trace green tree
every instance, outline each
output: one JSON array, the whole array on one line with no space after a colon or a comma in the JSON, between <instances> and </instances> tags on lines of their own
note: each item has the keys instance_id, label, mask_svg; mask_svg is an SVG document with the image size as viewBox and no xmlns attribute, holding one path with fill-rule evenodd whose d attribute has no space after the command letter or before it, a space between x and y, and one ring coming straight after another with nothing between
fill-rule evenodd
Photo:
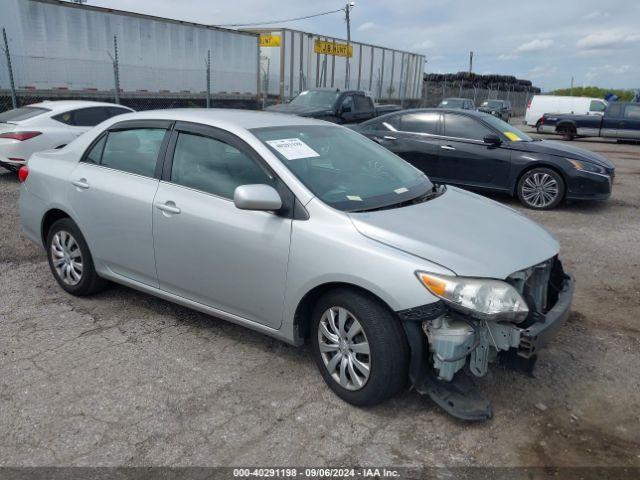
<instances>
[{"instance_id":1,"label":"green tree","mask_svg":"<svg viewBox=\"0 0 640 480\"><path fill-rule=\"evenodd\" d=\"M577 96L582 97L603 98L608 93L612 93L618 96L621 101L631 101L634 95L634 90L616 89L609 89L593 86L588 86L586 87L575 87L572 89L568 88L558 89L551 92L553 95L564 96Z\"/></svg>"}]
</instances>

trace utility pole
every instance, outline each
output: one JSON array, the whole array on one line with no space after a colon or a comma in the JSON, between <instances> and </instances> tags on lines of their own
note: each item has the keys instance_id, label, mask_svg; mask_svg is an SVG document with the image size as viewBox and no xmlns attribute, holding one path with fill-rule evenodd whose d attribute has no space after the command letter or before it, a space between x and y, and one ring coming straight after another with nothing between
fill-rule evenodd
<instances>
[{"instance_id":1,"label":"utility pole","mask_svg":"<svg viewBox=\"0 0 640 480\"><path fill-rule=\"evenodd\" d=\"M262 66L263 72L263 85L262 106L263 111L266 106L266 101L268 96L269 90L269 86L270 64L270 57L262 56L261 59L266 61L266 70Z\"/></svg>"},{"instance_id":2,"label":"utility pole","mask_svg":"<svg viewBox=\"0 0 640 480\"><path fill-rule=\"evenodd\" d=\"M345 83L345 88L349 88L350 78L350 60L349 51L351 43L350 24L350 13L351 9L355 7L355 2L351 2L346 4L344 9L345 13L345 17L347 28L347 51L346 60Z\"/></svg>"},{"instance_id":3,"label":"utility pole","mask_svg":"<svg viewBox=\"0 0 640 480\"><path fill-rule=\"evenodd\" d=\"M210 108L211 88L211 52L209 48L205 62L206 68L206 109Z\"/></svg>"},{"instance_id":4,"label":"utility pole","mask_svg":"<svg viewBox=\"0 0 640 480\"><path fill-rule=\"evenodd\" d=\"M469 62L469 73L472 73L473 63L473 51L470 51Z\"/></svg>"},{"instance_id":5,"label":"utility pole","mask_svg":"<svg viewBox=\"0 0 640 480\"><path fill-rule=\"evenodd\" d=\"M570 88L570 96L573 96L574 79L574 78L572 75L571 79Z\"/></svg>"},{"instance_id":6,"label":"utility pole","mask_svg":"<svg viewBox=\"0 0 640 480\"><path fill-rule=\"evenodd\" d=\"M118 55L117 37L118 36L114 35L114 57L108 50L107 53L111 59L113 64L114 80L114 99L116 104L120 103L119 93L120 91L119 64Z\"/></svg>"}]
</instances>

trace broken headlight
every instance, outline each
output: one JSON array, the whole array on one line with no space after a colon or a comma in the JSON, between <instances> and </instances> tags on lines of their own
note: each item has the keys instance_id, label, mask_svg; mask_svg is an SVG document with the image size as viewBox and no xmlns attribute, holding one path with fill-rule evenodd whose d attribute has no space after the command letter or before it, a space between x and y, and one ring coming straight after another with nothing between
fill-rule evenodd
<instances>
[{"instance_id":1,"label":"broken headlight","mask_svg":"<svg viewBox=\"0 0 640 480\"><path fill-rule=\"evenodd\" d=\"M526 303L520 294L509 284L499 280L450 276L417 271L416 275L423 285L434 295L442 299L454 309L483 320L506 320L518 323L522 321L527 317L529 310Z\"/></svg>"}]
</instances>

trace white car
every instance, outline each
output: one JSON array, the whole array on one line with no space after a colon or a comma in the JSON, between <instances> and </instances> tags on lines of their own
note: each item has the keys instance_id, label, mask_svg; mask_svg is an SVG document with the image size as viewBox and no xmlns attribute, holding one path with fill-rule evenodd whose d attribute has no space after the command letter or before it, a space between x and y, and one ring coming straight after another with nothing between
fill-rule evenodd
<instances>
[{"instance_id":1,"label":"white car","mask_svg":"<svg viewBox=\"0 0 640 480\"><path fill-rule=\"evenodd\" d=\"M77 137L105 120L120 114L133 112L131 108L109 103L82 101L68 101L45 101L0 113L0 166L10 170L15 171L28 160L33 153L45 150L59 148L67 144Z\"/></svg>"},{"instance_id":2,"label":"white car","mask_svg":"<svg viewBox=\"0 0 640 480\"><path fill-rule=\"evenodd\" d=\"M545 95L535 95L528 103L525 115L525 124L536 127L539 134L544 132L541 121L543 115L547 113L556 113L584 115L588 114L597 115L603 115L608 103L603 99L583 97Z\"/></svg>"}]
</instances>

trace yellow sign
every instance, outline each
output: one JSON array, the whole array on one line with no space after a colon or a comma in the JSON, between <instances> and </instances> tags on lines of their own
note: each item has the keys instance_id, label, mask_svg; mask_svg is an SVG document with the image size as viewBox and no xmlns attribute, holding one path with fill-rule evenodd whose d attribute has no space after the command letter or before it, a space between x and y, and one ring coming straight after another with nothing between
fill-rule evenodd
<instances>
[{"instance_id":1,"label":"yellow sign","mask_svg":"<svg viewBox=\"0 0 640 480\"><path fill-rule=\"evenodd\" d=\"M281 36L277 35L261 35L260 38L260 46L263 47L279 47L281 44Z\"/></svg>"},{"instance_id":2,"label":"yellow sign","mask_svg":"<svg viewBox=\"0 0 640 480\"><path fill-rule=\"evenodd\" d=\"M327 41L315 40L314 47L314 52L319 54L323 54L336 56L347 57L352 57L353 51L353 46L342 43L338 43L332 42Z\"/></svg>"},{"instance_id":3,"label":"yellow sign","mask_svg":"<svg viewBox=\"0 0 640 480\"><path fill-rule=\"evenodd\" d=\"M521 141L522 139L516 134L512 132L508 131L502 133L510 140L515 142L516 141Z\"/></svg>"}]
</instances>

